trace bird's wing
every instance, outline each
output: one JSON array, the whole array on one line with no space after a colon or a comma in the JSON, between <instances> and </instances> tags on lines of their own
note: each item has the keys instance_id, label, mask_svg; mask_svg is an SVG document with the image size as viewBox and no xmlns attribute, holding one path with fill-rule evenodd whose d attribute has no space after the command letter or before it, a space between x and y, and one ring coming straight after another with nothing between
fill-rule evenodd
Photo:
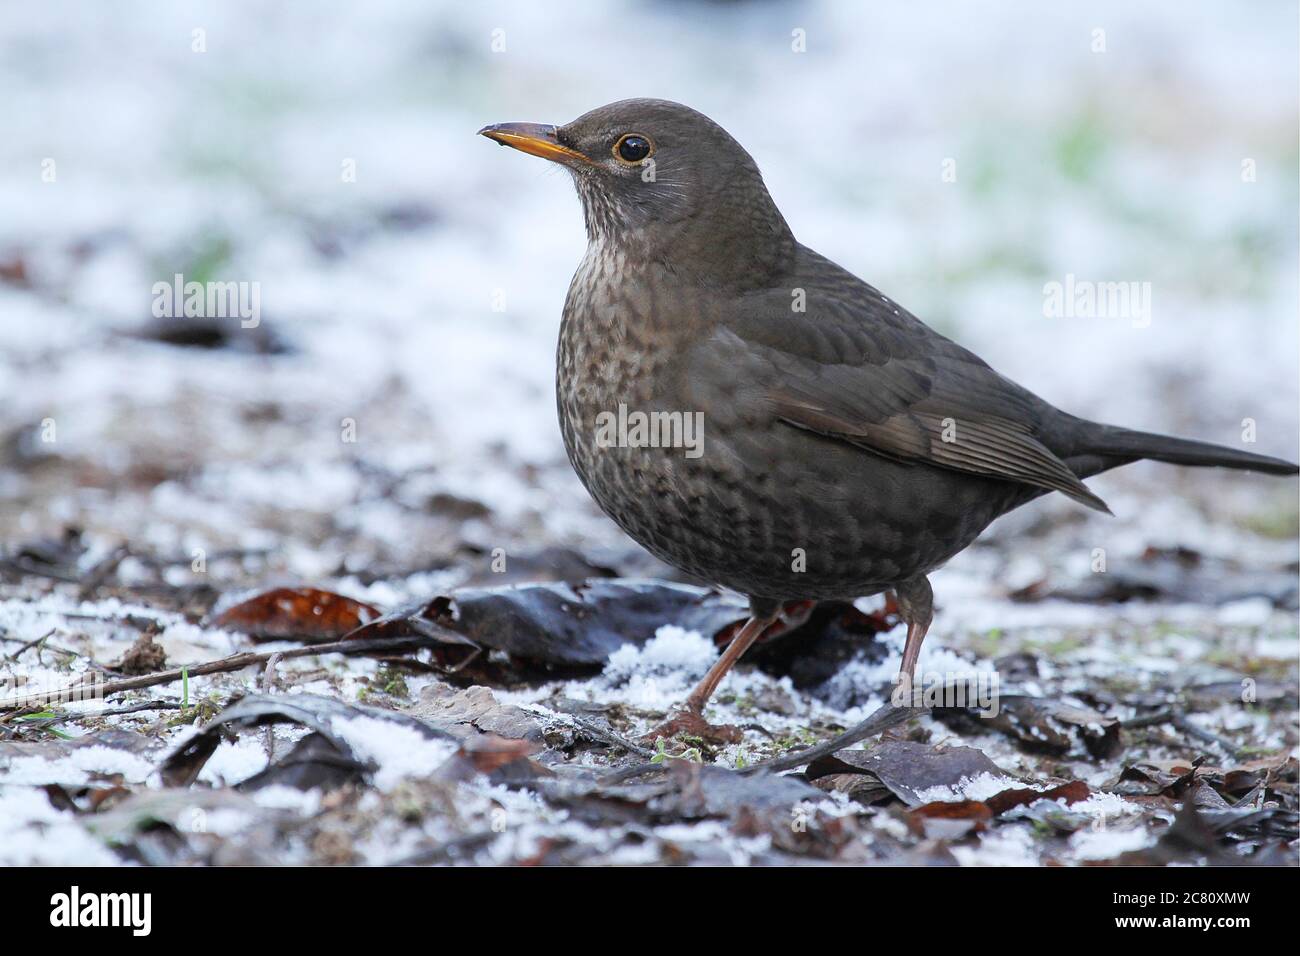
<instances>
[{"instance_id":1,"label":"bird's wing","mask_svg":"<svg viewBox=\"0 0 1300 956\"><path fill-rule=\"evenodd\" d=\"M693 361L743 370L751 378L747 391L788 424L844 440L886 456L1056 490L1100 511L1110 510L1040 438L1044 424L1061 414L1045 402L996 372L976 356L937 333L866 284L817 256L808 275L802 275L803 311L793 308L793 292L773 289L743 298L728 319L694 349Z\"/></svg>"}]
</instances>

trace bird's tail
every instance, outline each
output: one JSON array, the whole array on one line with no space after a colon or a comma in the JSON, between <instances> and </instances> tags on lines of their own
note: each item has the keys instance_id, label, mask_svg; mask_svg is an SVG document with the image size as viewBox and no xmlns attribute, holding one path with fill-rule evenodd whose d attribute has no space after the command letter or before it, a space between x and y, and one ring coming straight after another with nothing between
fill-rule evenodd
<instances>
[{"instance_id":1,"label":"bird's tail","mask_svg":"<svg viewBox=\"0 0 1300 956\"><path fill-rule=\"evenodd\" d=\"M1294 475L1300 471L1297 464L1281 459L1233 448L1200 441L1137 431L1111 426L1098 425L1084 440L1081 450L1086 453L1134 460L1147 459L1187 466L1214 466L1282 475Z\"/></svg>"}]
</instances>

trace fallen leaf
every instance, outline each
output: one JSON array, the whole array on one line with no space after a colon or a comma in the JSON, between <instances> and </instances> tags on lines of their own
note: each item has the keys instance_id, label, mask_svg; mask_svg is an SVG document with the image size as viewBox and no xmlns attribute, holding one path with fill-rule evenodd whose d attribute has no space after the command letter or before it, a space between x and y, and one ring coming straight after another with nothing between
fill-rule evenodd
<instances>
[{"instance_id":1,"label":"fallen leaf","mask_svg":"<svg viewBox=\"0 0 1300 956\"><path fill-rule=\"evenodd\" d=\"M305 791L316 788L327 792L349 783L362 782L370 768L351 754L342 750L333 742L322 734L313 732L296 742L289 752L258 773L236 785L236 789L246 793L270 786L286 786Z\"/></svg>"},{"instance_id":2,"label":"fallen leaf","mask_svg":"<svg viewBox=\"0 0 1300 956\"><path fill-rule=\"evenodd\" d=\"M1026 750L1061 756L1071 752L1077 740L1088 754L1098 759L1115 757L1123 748L1119 720L1084 707L1050 699L1020 695L1003 695L999 698L997 714L983 717L978 710L949 708L936 712L936 716L947 724L960 728L982 727L997 730L1013 738Z\"/></svg>"},{"instance_id":3,"label":"fallen leaf","mask_svg":"<svg viewBox=\"0 0 1300 956\"><path fill-rule=\"evenodd\" d=\"M909 828L915 833L929 839L954 839L982 829L987 821L991 820L994 815L986 803L976 800L938 801L924 804L909 811Z\"/></svg>"},{"instance_id":4,"label":"fallen leaf","mask_svg":"<svg viewBox=\"0 0 1300 956\"><path fill-rule=\"evenodd\" d=\"M458 737L471 737L480 731L511 739L525 739L540 743L543 738L543 725L540 719L519 707L501 704L489 688L477 685L458 690L440 681L422 688L419 701L406 712Z\"/></svg>"},{"instance_id":5,"label":"fallen leaf","mask_svg":"<svg viewBox=\"0 0 1300 956\"><path fill-rule=\"evenodd\" d=\"M447 670L464 670L465 679L494 684L529 679L544 679L556 672L590 672L603 666L610 654L626 644L645 644L663 624L674 624L710 635L747 614L742 601L707 589L664 582L594 579L580 586L552 583L496 588L466 588L398 609L356 630L348 638L419 635L448 652ZM478 650L499 651L505 654L478 654Z\"/></svg>"},{"instance_id":6,"label":"fallen leaf","mask_svg":"<svg viewBox=\"0 0 1300 956\"><path fill-rule=\"evenodd\" d=\"M328 741L338 753L358 763L365 764L336 729L336 722L364 717L414 730L426 738L454 739L451 735L411 716L378 708L346 704L336 699L307 694L286 695L248 695L220 712L196 734L186 740L164 758L159 767L163 781L170 787L184 787L192 784L205 764L229 730L289 722L309 727Z\"/></svg>"},{"instance_id":7,"label":"fallen leaf","mask_svg":"<svg viewBox=\"0 0 1300 956\"><path fill-rule=\"evenodd\" d=\"M435 779L446 782L467 780L480 773L489 775L489 780L494 783L512 782L517 784L544 776L553 776L552 771L526 758L540 750L537 745L529 741L518 739L509 739L492 734L479 733L464 740L460 749L432 775Z\"/></svg>"},{"instance_id":8,"label":"fallen leaf","mask_svg":"<svg viewBox=\"0 0 1300 956\"><path fill-rule=\"evenodd\" d=\"M323 643L338 640L360 627L380 618L381 612L373 606L335 593L308 587L296 588L278 588L260 593L225 610L213 619L210 626L244 632L255 640L295 640L307 643Z\"/></svg>"},{"instance_id":9,"label":"fallen leaf","mask_svg":"<svg viewBox=\"0 0 1300 956\"><path fill-rule=\"evenodd\" d=\"M1012 809L1033 804L1041 800L1060 801L1068 805L1089 798L1090 790L1086 783L1078 780L1044 791L1027 788L1013 788L1002 791L984 800L933 801L909 811L909 825L915 833L930 838L952 839L983 828L985 823Z\"/></svg>"},{"instance_id":10,"label":"fallen leaf","mask_svg":"<svg viewBox=\"0 0 1300 956\"><path fill-rule=\"evenodd\" d=\"M1028 788L1014 788L1000 792L984 801L995 816L1000 815L1013 808L1030 804L1042 800L1060 801L1068 805L1088 799L1091 794L1090 788L1084 781L1073 781L1044 791L1039 791Z\"/></svg>"},{"instance_id":11,"label":"fallen leaf","mask_svg":"<svg viewBox=\"0 0 1300 956\"><path fill-rule=\"evenodd\" d=\"M963 781L986 774L1010 781L1014 779L990 760L982 751L968 747L938 747L911 741L886 739L870 750L843 750L829 757L820 758L808 766L806 774L810 781L831 774L858 773L877 779L884 789L911 807L919 806L926 802L919 797L919 792L938 786L957 788Z\"/></svg>"}]
</instances>

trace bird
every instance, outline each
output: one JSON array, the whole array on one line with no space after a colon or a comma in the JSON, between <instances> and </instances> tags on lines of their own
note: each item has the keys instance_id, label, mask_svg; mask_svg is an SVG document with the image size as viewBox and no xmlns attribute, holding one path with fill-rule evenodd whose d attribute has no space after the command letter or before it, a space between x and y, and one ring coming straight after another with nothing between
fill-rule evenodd
<instances>
[{"instance_id":1,"label":"bird","mask_svg":"<svg viewBox=\"0 0 1300 956\"><path fill-rule=\"evenodd\" d=\"M1111 513L1083 479L1141 459L1294 476L1297 464L1240 449L1098 423L1064 412L1006 377L860 278L796 240L749 153L721 126L697 110L666 100L637 97L598 107L561 126L517 122L485 126L480 135L568 169L581 202L588 244L563 303L556 359L556 399L563 442L572 467L600 508L644 549L686 574L748 597L748 617L704 678L647 738L686 732L719 740L736 739L736 728L709 725L703 711L725 674L791 603L891 594L907 632L896 684L910 687L934 609L928 575L968 546L994 519L1047 493L1058 492L1089 508Z\"/></svg>"}]
</instances>

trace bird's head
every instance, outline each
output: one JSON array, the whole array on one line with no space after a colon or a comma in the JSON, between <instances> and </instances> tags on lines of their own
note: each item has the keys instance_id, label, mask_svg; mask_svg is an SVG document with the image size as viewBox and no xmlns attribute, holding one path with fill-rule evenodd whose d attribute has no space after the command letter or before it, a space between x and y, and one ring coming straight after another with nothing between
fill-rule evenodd
<instances>
[{"instance_id":1,"label":"bird's head","mask_svg":"<svg viewBox=\"0 0 1300 956\"><path fill-rule=\"evenodd\" d=\"M778 268L793 254L794 241L751 156L723 129L706 116L681 104L655 99L629 99L599 107L560 127L514 122L485 127L480 133L500 143L563 165L572 173L583 207L590 242L613 242L638 255L664 260L678 268L712 271L745 271L748 278L759 278L753 273Z\"/></svg>"}]
</instances>

